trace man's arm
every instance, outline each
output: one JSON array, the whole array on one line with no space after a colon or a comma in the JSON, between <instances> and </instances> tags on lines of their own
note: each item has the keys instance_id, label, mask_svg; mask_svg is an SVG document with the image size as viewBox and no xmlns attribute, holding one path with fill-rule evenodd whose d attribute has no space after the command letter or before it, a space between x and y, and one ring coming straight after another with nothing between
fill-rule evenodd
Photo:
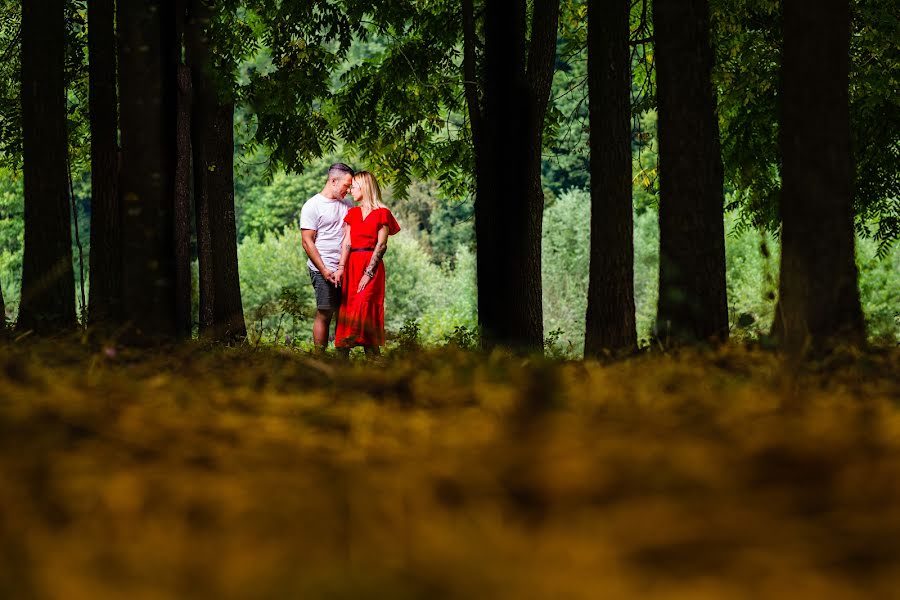
<instances>
[{"instance_id":1,"label":"man's arm","mask_svg":"<svg viewBox=\"0 0 900 600\"><path fill-rule=\"evenodd\" d=\"M333 276L332 272L325 266L315 245L317 231L313 229L301 229L302 245L307 255L314 265L326 280L331 280Z\"/></svg>"},{"instance_id":2,"label":"man's arm","mask_svg":"<svg viewBox=\"0 0 900 600\"><path fill-rule=\"evenodd\" d=\"M350 234L351 228L350 224L345 224L343 238L341 246L341 253L338 266L334 272L333 279L336 286L340 286L340 281L344 274L349 257L351 247L350 240Z\"/></svg>"}]
</instances>

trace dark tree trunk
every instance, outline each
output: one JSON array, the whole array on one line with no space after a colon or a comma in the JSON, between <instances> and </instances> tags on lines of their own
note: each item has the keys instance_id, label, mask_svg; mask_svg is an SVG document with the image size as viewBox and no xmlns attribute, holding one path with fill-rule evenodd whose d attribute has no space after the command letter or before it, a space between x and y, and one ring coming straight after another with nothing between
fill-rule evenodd
<instances>
[{"instance_id":1,"label":"dark tree trunk","mask_svg":"<svg viewBox=\"0 0 900 600\"><path fill-rule=\"evenodd\" d=\"M243 312L238 268L236 220L234 204L234 170L233 166L234 146L234 102L227 102L216 107L214 127L210 133L209 162L213 169L208 169L213 176L209 181L210 224L214 262L214 312L216 339L224 342L242 341L247 335Z\"/></svg>"},{"instance_id":2,"label":"dark tree trunk","mask_svg":"<svg viewBox=\"0 0 900 600\"><path fill-rule=\"evenodd\" d=\"M485 4L485 52L483 112L479 113L476 137L476 191L475 214L479 322L486 345L498 344L523 349L540 349L543 340L540 267L543 196L540 178L540 169L543 120L549 98L555 53L558 1L540 0L535 2L531 28L532 32L526 69L526 2L519 0L512 5L494 0ZM467 99L471 107L475 94L468 90ZM467 16L469 34L474 28ZM472 9L467 2L463 10Z\"/></svg>"},{"instance_id":3,"label":"dark tree trunk","mask_svg":"<svg viewBox=\"0 0 900 600\"><path fill-rule=\"evenodd\" d=\"M209 339L226 342L239 341L246 337L238 273L236 227L234 203L233 156L234 149L233 134L234 103L220 98L214 83L207 34L211 14L208 6L201 0L192 0L188 35L194 95L192 116L192 140L194 163L194 195L197 212L197 232L199 261L200 317L200 334Z\"/></svg>"},{"instance_id":4,"label":"dark tree trunk","mask_svg":"<svg viewBox=\"0 0 900 600\"><path fill-rule=\"evenodd\" d=\"M181 51L186 15L186 0L179 0L175 3L176 11L176 42L173 50L176 50L177 76L176 161L174 185L175 303L176 336L180 339L190 339L192 332L191 289L192 278L190 248L191 226L191 119L192 87L190 67L184 64Z\"/></svg>"},{"instance_id":5,"label":"dark tree trunk","mask_svg":"<svg viewBox=\"0 0 900 600\"><path fill-rule=\"evenodd\" d=\"M789 351L822 350L840 342L861 343L865 340L865 326L858 293L851 194L853 171L850 144L848 85L850 25L849 0L821 0L811 12L805 2L786 0L783 6L783 47L780 142L782 158L782 191L781 201L782 235L780 294L783 340Z\"/></svg>"},{"instance_id":6,"label":"dark tree trunk","mask_svg":"<svg viewBox=\"0 0 900 600\"><path fill-rule=\"evenodd\" d=\"M21 87L24 174L24 247L21 297L18 328L42 333L51 333L76 327L70 211L67 168L67 133L64 70L65 35L64 0L30 0L22 4L22 74Z\"/></svg>"},{"instance_id":7,"label":"dark tree trunk","mask_svg":"<svg viewBox=\"0 0 900 600\"><path fill-rule=\"evenodd\" d=\"M707 0L656 0L654 4L654 28L656 41L660 188L660 268L657 336L670 342L723 341L728 337L728 320L725 275L723 173L717 123L715 94L710 80L713 58L709 35L709 10Z\"/></svg>"},{"instance_id":8,"label":"dark tree trunk","mask_svg":"<svg viewBox=\"0 0 900 600\"><path fill-rule=\"evenodd\" d=\"M119 57L122 158L120 181L122 231L123 301L124 318L130 325L126 338L135 343L156 343L173 340L176 332L175 301L174 216L174 178L176 150L176 65L172 61L175 38L175 12L172 3L161 0L150 0L142 2L118 2Z\"/></svg>"},{"instance_id":9,"label":"dark tree trunk","mask_svg":"<svg viewBox=\"0 0 900 600\"><path fill-rule=\"evenodd\" d=\"M188 62L192 72L192 110L191 129L194 183L194 201L198 263L199 319L199 331L201 336L210 336L214 325L214 264L210 226L209 187L204 144L204 138L212 127L213 116L204 108L210 104L208 97L213 92L205 88L211 83L198 69L197 65L206 64L209 58L205 32L210 20L210 12L201 0L189 0L189 14L185 37Z\"/></svg>"},{"instance_id":10,"label":"dark tree trunk","mask_svg":"<svg viewBox=\"0 0 900 600\"><path fill-rule=\"evenodd\" d=\"M91 164L90 293L88 317L91 326L115 321L121 316L121 297L122 275L119 196L118 198L118 106L116 82L115 0L92 0L88 4L89 93L91 142Z\"/></svg>"},{"instance_id":11,"label":"dark tree trunk","mask_svg":"<svg viewBox=\"0 0 900 600\"><path fill-rule=\"evenodd\" d=\"M602 356L604 351L617 352L636 347L636 335L633 270L633 243L631 129L630 95L629 0L590 0L588 4L588 74L590 137L591 197L591 233L590 274L586 315L585 356Z\"/></svg>"}]
</instances>

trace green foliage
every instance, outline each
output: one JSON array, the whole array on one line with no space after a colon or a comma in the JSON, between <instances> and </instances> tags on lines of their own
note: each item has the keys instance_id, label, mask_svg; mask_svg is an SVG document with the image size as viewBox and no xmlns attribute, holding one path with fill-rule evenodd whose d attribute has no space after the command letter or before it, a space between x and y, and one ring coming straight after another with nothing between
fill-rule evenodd
<instances>
[{"instance_id":1,"label":"green foliage","mask_svg":"<svg viewBox=\"0 0 900 600\"><path fill-rule=\"evenodd\" d=\"M476 330L470 329L465 326L456 326L451 333L445 335L444 340L445 344L456 348L460 350L473 350L479 346L479 336Z\"/></svg>"},{"instance_id":2,"label":"green foliage","mask_svg":"<svg viewBox=\"0 0 900 600\"><path fill-rule=\"evenodd\" d=\"M238 16L238 20L246 23L247 35L255 40L253 44L219 45L214 46L218 53L231 56L230 64L237 65L243 61L256 60L261 54L265 54L265 68L244 69L237 95L248 109L255 127L248 145L250 152L261 145L270 148L271 168L282 167L290 171L301 172L305 164L335 149L337 142L327 103L332 93L331 74L339 69L354 36L361 31L360 12L354 8L329 2L286 1L273 4L265 0L250 0L243 3L245 8Z\"/></svg>"},{"instance_id":3,"label":"green foliage","mask_svg":"<svg viewBox=\"0 0 900 600\"><path fill-rule=\"evenodd\" d=\"M473 160L462 87L461 60L462 13L457 2L439 1L410 6L388 3L373 10L358 38L363 42L373 39L377 45L370 46L360 61L341 74L341 85L334 97L334 115L340 135L371 164L374 169L393 185L396 197L403 198L414 176L434 178L441 181L443 192L450 197L462 197L470 187Z\"/></svg>"},{"instance_id":4,"label":"green foliage","mask_svg":"<svg viewBox=\"0 0 900 600\"><path fill-rule=\"evenodd\" d=\"M545 331L562 331L559 337L569 346L574 354L581 355L584 347L584 323L586 310L589 269L590 231L590 196L585 190L573 189L565 193L545 211L543 225L543 251L542 262L544 325ZM655 318L658 284L658 231L657 214L654 209L634 214L634 282L637 331L639 338L649 339Z\"/></svg>"},{"instance_id":5,"label":"green foliage","mask_svg":"<svg viewBox=\"0 0 900 600\"><path fill-rule=\"evenodd\" d=\"M310 169L302 175L289 174L282 172L276 173L271 182L246 189L243 194L235 197L238 227L238 238L243 239L248 236L261 239L270 231L277 231L297 221L301 207L306 200L321 190L326 178L325 173L326 166L322 169Z\"/></svg>"},{"instance_id":6,"label":"green foliage","mask_svg":"<svg viewBox=\"0 0 900 600\"><path fill-rule=\"evenodd\" d=\"M71 0L65 3L66 41L64 74L67 96L67 130L72 168L75 173L84 170L89 163L89 130L87 52L87 0ZM0 166L17 170L22 168L22 142L20 85L21 79L21 2L17 0L0 0Z\"/></svg>"},{"instance_id":7,"label":"green foliage","mask_svg":"<svg viewBox=\"0 0 900 600\"><path fill-rule=\"evenodd\" d=\"M736 338L758 338L769 334L774 314L777 290L779 257L777 240L773 234L764 230L742 227L739 216L734 213L728 213L725 218L726 240L726 288L728 301L730 334Z\"/></svg>"},{"instance_id":8,"label":"green foliage","mask_svg":"<svg viewBox=\"0 0 900 600\"><path fill-rule=\"evenodd\" d=\"M719 120L726 181L735 191L728 209L741 209L741 229L759 226L775 230L778 226L779 163L777 90L780 67L780 3L776 0L712 0L710 4L716 61L713 77L719 95ZM900 22L896 17L896 3L889 0L851 0L852 30L850 49L850 108L852 149L856 165L854 203L857 231L878 241L880 257L886 256L890 246L900 235L900 100L896 91L900 70Z\"/></svg>"},{"instance_id":9,"label":"green foliage","mask_svg":"<svg viewBox=\"0 0 900 600\"><path fill-rule=\"evenodd\" d=\"M17 0L1 0L0 5L0 166L17 168L21 166L22 154L20 82L21 64L20 58L21 38L21 2Z\"/></svg>"},{"instance_id":10,"label":"green foliage","mask_svg":"<svg viewBox=\"0 0 900 600\"><path fill-rule=\"evenodd\" d=\"M14 178L7 172L0 170L0 282L7 315L11 318L17 314L19 300L22 265L24 230L24 212L22 182L21 176Z\"/></svg>"},{"instance_id":11,"label":"green foliage","mask_svg":"<svg viewBox=\"0 0 900 600\"><path fill-rule=\"evenodd\" d=\"M399 198L392 195L387 199L394 213L408 231L412 232L429 253L432 261L436 264L454 264L457 252L461 247L474 251L474 225L473 218L474 206L469 198L457 201L442 198L436 181L413 180L405 197Z\"/></svg>"},{"instance_id":12,"label":"green foliage","mask_svg":"<svg viewBox=\"0 0 900 600\"><path fill-rule=\"evenodd\" d=\"M875 340L891 344L900 344L900 246L894 245L886 254L882 252L883 247L878 240L858 236L856 248L856 260L859 273L859 289L869 337Z\"/></svg>"},{"instance_id":13,"label":"green foliage","mask_svg":"<svg viewBox=\"0 0 900 600\"><path fill-rule=\"evenodd\" d=\"M397 334L395 341L396 343L396 350L402 353L411 353L421 349L420 336L420 327L417 320L413 319L407 319Z\"/></svg>"},{"instance_id":14,"label":"green foliage","mask_svg":"<svg viewBox=\"0 0 900 600\"><path fill-rule=\"evenodd\" d=\"M453 269L448 265L438 266L431 262L418 240L404 230L390 239L388 252L385 257L385 266L387 273L385 308L386 330L398 332L409 318L418 321L423 342L432 344L442 340L458 326L464 326L473 330L477 327L474 256L468 250L462 249L457 254Z\"/></svg>"},{"instance_id":15,"label":"green foliage","mask_svg":"<svg viewBox=\"0 0 900 600\"><path fill-rule=\"evenodd\" d=\"M251 236L243 239L238 248L238 259L242 299L248 328L253 330L254 335L260 335L264 330L274 332L282 323L285 312L292 316L290 327L286 332L296 339L307 338L312 334L304 330L311 328L301 324L302 318L308 311L308 307L315 307L314 293L309 279L305 253L302 249L300 231L295 227L287 227L281 232L268 231L261 240Z\"/></svg>"}]
</instances>

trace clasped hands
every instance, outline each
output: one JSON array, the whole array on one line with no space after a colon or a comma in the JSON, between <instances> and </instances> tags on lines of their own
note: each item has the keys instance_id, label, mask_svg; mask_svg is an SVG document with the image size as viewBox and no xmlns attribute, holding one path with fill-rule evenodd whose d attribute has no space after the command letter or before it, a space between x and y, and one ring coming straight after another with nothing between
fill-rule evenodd
<instances>
[{"instance_id":1,"label":"clasped hands","mask_svg":"<svg viewBox=\"0 0 900 600\"><path fill-rule=\"evenodd\" d=\"M333 283L335 286L340 287L344 269L340 264L334 271L328 271L327 268L323 274L325 279ZM369 274L364 271L364 272L360 279L357 290L357 293L361 292L371 280L372 278Z\"/></svg>"}]
</instances>

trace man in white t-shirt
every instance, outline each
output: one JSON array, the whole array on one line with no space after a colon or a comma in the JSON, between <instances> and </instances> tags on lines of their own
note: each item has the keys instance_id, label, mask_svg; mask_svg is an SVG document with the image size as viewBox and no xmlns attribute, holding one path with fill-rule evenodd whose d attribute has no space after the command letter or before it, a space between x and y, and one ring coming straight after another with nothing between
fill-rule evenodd
<instances>
[{"instance_id":1,"label":"man in white t-shirt","mask_svg":"<svg viewBox=\"0 0 900 600\"><path fill-rule=\"evenodd\" d=\"M332 318L340 308L340 280L344 271L339 265L344 228L343 220L353 203L344 199L350 189L354 171L344 163L335 163L329 168L327 181L322 191L305 202L301 210L300 223L303 247L309 258L307 264L316 296L317 308L313 326L313 337L315 345L323 351L327 345Z\"/></svg>"}]
</instances>

